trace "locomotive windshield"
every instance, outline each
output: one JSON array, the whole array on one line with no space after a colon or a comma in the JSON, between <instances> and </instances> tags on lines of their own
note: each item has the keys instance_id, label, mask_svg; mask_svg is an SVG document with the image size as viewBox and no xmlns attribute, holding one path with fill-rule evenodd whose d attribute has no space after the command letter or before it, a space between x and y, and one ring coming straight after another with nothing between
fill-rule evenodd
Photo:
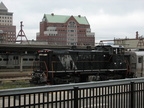
<instances>
[{"instance_id":1,"label":"locomotive windshield","mask_svg":"<svg viewBox=\"0 0 144 108\"><path fill-rule=\"evenodd\" d=\"M111 54L124 54L124 47L123 46L115 45L106 45L102 46L96 46L96 50L101 51L107 51Z\"/></svg>"}]
</instances>

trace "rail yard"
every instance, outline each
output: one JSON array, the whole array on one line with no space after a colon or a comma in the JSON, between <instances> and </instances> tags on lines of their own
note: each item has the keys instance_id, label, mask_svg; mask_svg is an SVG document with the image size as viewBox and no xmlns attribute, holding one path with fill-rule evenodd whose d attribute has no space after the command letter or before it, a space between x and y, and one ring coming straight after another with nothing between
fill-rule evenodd
<instances>
[{"instance_id":1,"label":"rail yard","mask_svg":"<svg viewBox=\"0 0 144 108\"><path fill-rule=\"evenodd\" d=\"M41 50L36 49L32 51L23 49L15 49L15 51L2 51L1 54L0 85L0 89L6 89L8 90L1 90L0 97L0 107L32 107L48 107L46 106L55 107L56 105L59 107L67 106L70 107L77 106L81 106L81 108L96 107L110 107L114 108L118 106L125 107L136 106L137 104L143 108L143 78L126 78L129 77L144 77L143 68L144 61L143 59L144 55L144 51L127 51L121 46L98 46L97 48L87 47L81 49L77 49L77 47L63 48L40 48ZM61 81L62 85L39 86L40 85L40 81L45 81L41 78L46 78L46 84L58 84L52 81L54 80ZM38 65L39 69L35 69L35 66L31 66L34 62L38 63L40 61L45 62L46 66L47 71L43 70L43 64ZM30 84L28 80L32 80L33 77L33 80L38 80L38 85ZM73 83L76 81L80 81L88 83ZM107 80L109 81L100 81L99 82L100 78L105 78L101 80ZM118 78L125 78L127 79L115 80ZM135 92L137 98L133 98ZM63 84L64 83L70 83L72 84ZM18 88L16 89L9 89L10 88ZM69 88L70 86L75 88ZM29 88L23 88L27 86ZM116 79L114 80L109 80L110 79ZM110 75L107 77L105 76ZM62 78L63 80L59 79Z\"/></svg>"},{"instance_id":2,"label":"rail yard","mask_svg":"<svg viewBox=\"0 0 144 108\"><path fill-rule=\"evenodd\" d=\"M70 46L63 46L47 45L25 44L0 44L0 76L0 82L5 81L10 81L21 80L26 79L27 80L31 78L32 68L33 61L37 61L38 59L37 55L37 51L43 49L68 49L72 47ZM78 46L76 47L80 49L84 49L88 46Z\"/></svg>"},{"instance_id":3,"label":"rail yard","mask_svg":"<svg viewBox=\"0 0 144 108\"><path fill-rule=\"evenodd\" d=\"M42 83L51 84L56 84L71 83L78 82L97 81L102 80L117 79L133 77L142 77L144 76L143 67L143 59L144 55L143 51L128 51L123 47L119 45L100 45L95 47L87 46L57 46L45 45L11 44L13 45L7 44L1 44L0 47L1 48L0 55L0 77L1 81L7 80L11 80L12 81L24 79L28 80L31 79L31 82L34 83L38 84ZM34 65L35 62L39 64L36 66ZM39 62L43 62L45 64L43 64Z\"/></svg>"}]
</instances>

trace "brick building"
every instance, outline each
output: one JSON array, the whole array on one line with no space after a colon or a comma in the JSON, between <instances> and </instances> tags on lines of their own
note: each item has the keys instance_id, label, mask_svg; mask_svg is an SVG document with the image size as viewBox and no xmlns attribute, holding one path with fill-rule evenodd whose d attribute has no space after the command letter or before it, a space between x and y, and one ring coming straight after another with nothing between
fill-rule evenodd
<instances>
[{"instance_id":1,"label":"brick building","mask_svg":"<svg viewBox=\"0 0 144 108\"><path fill-rule=\"evenodd\" d=\"M36 34L38 35L36 37L37 41L45 41L49 43L47 44L60 45L89 45L94 46L95 44L95 34L92 32L91 31L90 25L86 18L79 15L77 16L72 16L58 15L54 15L53 13L51 14L45 14L42 20L42 22L40 22L40 32Z\"/></svg>"},{"instance_id":2,"label":"brick building","mask_svg":"<svg viewBox=\"0 0 144 108\"><path fill-rule=\"evenodd\" d=\"M2 31L0 34L0 43L14 43L16 39L16 26L13 25L13 13L12 12L8 12L8 9L7 8L3 3L2 1L0 4L0 31Z\"/></svg>"}]
</instances>

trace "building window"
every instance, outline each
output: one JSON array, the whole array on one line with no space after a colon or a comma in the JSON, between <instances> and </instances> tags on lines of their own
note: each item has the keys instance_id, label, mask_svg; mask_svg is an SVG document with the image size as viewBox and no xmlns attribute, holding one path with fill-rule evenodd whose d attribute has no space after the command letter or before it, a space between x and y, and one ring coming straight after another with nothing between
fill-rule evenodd
<instances>
[{"instance_id":1,"label":"building window","mask_svg":"<svg viewBox=\"0 0 144 108\"><path fill-rule=\"evenodd\" d=\"M138 57L138 63L142 63L143 59L142 55L141 57Z\"/></svg>"},{"instance_id":2,"label":"building window","mask_svg":"<svg viewBox=\"0 0 144 108\"><path fill-rule=\"evenodd\" d=\"M71 28L76 28L77 26L75 21L71 21L68 23L68 27Z\"/></svg>"}]
</instances>

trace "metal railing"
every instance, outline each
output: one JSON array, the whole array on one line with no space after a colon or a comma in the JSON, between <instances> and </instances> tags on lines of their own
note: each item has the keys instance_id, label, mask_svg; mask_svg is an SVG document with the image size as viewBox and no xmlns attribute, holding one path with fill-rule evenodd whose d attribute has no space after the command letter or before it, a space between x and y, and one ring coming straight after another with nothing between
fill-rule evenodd
<instances>
[{"instance_id":1,"label":"metal railing","mask_svg":"<svg viewBox=\"0 0 144 108\"><path fill-rule=\"evenodd\" d=\"M104 81L95 82L79 83L72 84L58 85L53 85L34 87L26 88L14 89L0 90L0 108L144 108L144 78L133 78L131 79L114 80Z\"/></svg>"}]
</instances>

